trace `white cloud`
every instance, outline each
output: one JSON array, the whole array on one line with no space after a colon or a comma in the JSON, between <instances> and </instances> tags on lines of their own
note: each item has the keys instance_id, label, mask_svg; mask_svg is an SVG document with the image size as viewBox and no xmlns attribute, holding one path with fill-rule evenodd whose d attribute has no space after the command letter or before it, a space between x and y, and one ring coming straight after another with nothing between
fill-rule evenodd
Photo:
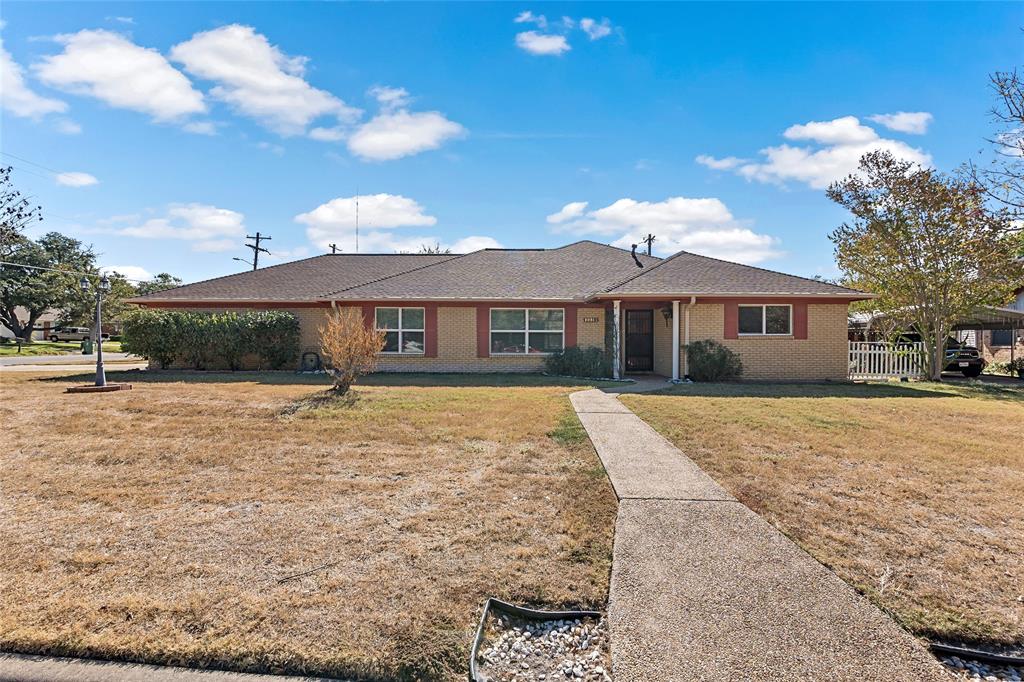
<instances>
[{"instance_id":1,"label":"white cloud","mask_svg":"<svg viewBox=\"0 0 1024 682\"><path fill-rule=\"evenodd\" d=\"M786 138L792 140L809 140L828 145L862 144L879 139L877 133L871 128L864 125L854 116L846 116L829 121L812 121L805 124L798 124L790 127L782 134Z\"/></svg>"},{"instance_id":2,"label":"white cloud","mask_svg":"<svg viewBox=\"0 0 1024 682\"><path fill-rule=\"evenodd\" d=\"M477 235L467 236L449 244L432 235L416 235L396 234L395 228L433 227L438 222L435 217L427 214L424 208L414 200L404 196L383 193L359 196L359 222L358 251L362 253L418 252L422 246L440 244L456 253L464 253L485 248L501 248L500 243L491 237ZM295 221L305 225L308 239L319 250L328 251L332 242L343 252L356 253L356 197L339 197L295 217Z\"/></svg>"},{"instance_id":3,"label":"white cloud","mask_svg":"<svg viewBox=\"0 0 1024 682\"><path fill-rule=\"evenodd\" d=\"M862 124L856 117L848 116L832 120L791 126L783 134L789 140L808 141L812 144L801 146L784 144L759 150L763 160L759 162L747 161L731 157L720 159L705 155L697 157L697 162L721 170L730 170L749 180L782 185L790 181L802 182L814 189L822 189L856 171L861 156L875 150L885 150L897 157L922 165L929 165L932 157L921 149L912 147L900 141L879 137L875 130Z\"/></svg>"},{"instance_id":4,"label":"white cloud","mask_svg":"<svg viewBox=\"0 0 1024 682\"><path fill-rule=\"evenodd\" d=\"M350 131L348 126L335 126L333 127L318 127L312 128L308 134L309 138L319 141L334 142L345 140L348 136Z\"/></svg>"},{"instance_id":5,"label":"white cloud","mask_svg":"<svg viewBox=\"0 0 1024 682\"><path fill-rule=\"evenodd\" d=\"M81 134L82 130L81 125L71 119L63 118L56 121L55 126L56 131L62 134L71 135Z\"/></svg>"},{"instance_id":6,"label":"white cloud","mask_svg":"<svg viewBox=\"0 0 1024 682\"><path fill-rule=\"evenodd\" d=\"M271 254L262 254L261 259L264 258L269 261L278 262L284 262L296 260L308 257L310 254L310 249L304 246L301 246L290 249L271 248Z\"/></svg>"},{"instance_id":7,"label":"white cloud","mask_svg":"<svg viewBox=\"0 0 1024 682\"><path fill-rule=\"evenodd\" d=\"M732 156L722 158L718 158L708 155L698 155L695 160L699 163L715 170L731 170L747 162L747 160Z\"/></svg>"},{"instance_id":8,"label":"white cloud","mask_svg":"<svg viewBox=\"0 0 1024 682\"><path fill-rule=\"evenodd\" d=\"M211 136L217 134L216 125L210 121L195 121L187 123L183 127L184 130L191 133Z\"/></svg>"},{"instance_id":9,"label":"white cloud","mask_svg":"<svg viewBox=\"0 0 1024 682\"><path fill-rule=\"evenodd\" d=\"M133 17L127 16L111 16L105 18L109 21L113 21L124 24L134 24L135 22Z\"/></svg>"},{"instance_id":10,"label":"white cloud","mask_svg":"<svg viewBox=\"0 0 1024 682\"><path fill-rule=\"evenodd\" d=\"M374 86L367 92L377 100L383 111L392 111L396 109L405 107L409 102L411 98L407 90L403 88L399 88L384 86Z\"/></svg>"},{"instance_id":11,"label":"white cloud","mask_svg":"<svg viewBox=\"0 0 1024 682\"><path fill-rule=\"evenodd\" d=\"M280 156L284 155L285 151L284 147L278 144L272 143L265 141L261 141L256 145L259 149L271 152L276 156Z\"/></svg>"},{"instance_id":12,"label":"white cloud","mask_svg":"<svg viewBox=\"0 0 1024 682\"><path fill-rule=\"evenodd\" d=\"M192 203L171 205L163 217L149 219L141 224L120 229L116 233L126 236L151 239L174 239L190 241L194 251L224 251L239 247L245 234L244 215L238 212L209 205Z\"/></svg>"},{"instance_id":13,"label":"white cloud","mask_svg":"<svg viewBox=\"0 0 1024 682\"><path fill-rule=\"evenodd\" d=\"M620 199L605 207L587 212L580 210L587 205L583 202L568 203L559 213L549 216L548 221L557 224L556 231L581 235L618 236L612 243L625 249L648 233L655 234L654 250L663 256L682 250L744 263L756 263L781 255L778 239L768 235L756 233L745 223L736 219L723 202L716 198L670 197L660 202L637 201L630 198ZM577 217L563 220L551 220L560 217L563 212Z\"/></svg>"},{"instance_id":14,"label":"white cloud","mask_svg":"<svg viewBox=\"0 0 1024 682\"><path fill-rule=\"evenodd\" d=\"M303 134L314 119L329 115L344 123L354 121L361 113L330 93L312 86L303 78L307 58L288 56L249 26L234 24L196 34L189 40L173 47L170 54L173 60L183 64L187 72L197 77L216 82L210 93L215 98L228 103L241 113L255 119L265 126L284 136Z\"/></svg>"},{"instance_id":15,"label":"white cloud","mask_svg":"<svg viewBox=\"0 0 1024 682\"><path fill-rule=\"evenodd\" d=\"M434 226L438 219L426 214L423 207L412 199L400 195L380 194L359 196L360 251L367 252L371 245L381 246L398 244L386 241L394 238L388 233L381 231L394 228ZM326 249L332 241L348 252L355 251L356 197L339 197L323 204L308 212L295 216L295 221L305 225L308 239L319 248ZM417 250L418 242L413 248L400 250ZM413 240L425 239L421 237Z\"/></svg>"},{"instance_id":16,"label":"white cloud","mask_svg":"<svg viewBox=\"0 0 1024 682\"><path fill-rule=\"evenodd\" d=\"M103 266L99 268L100 274L109 275L114 273L119 274L128 279L142 282L152 280L154 276L148 271L142 267L133 265L113 265L109 266Z\"/></svg>"},{"instance_id":17,"label":"white cloud","mask_svg":"<svg viewBox=\"0 0 1024 682\"><path fill-rule=\"evenodd\" d=\"M543 34L533 31L527 31L516 34L516 46L533 55L541 55L560 56L571 49L566 37L561 35Z\"/></svg>"},{"instance_id":18,"label":"white cloud","mask_svg":"<svg viewBox=\"0 0 1024 682\"><path fill-rule=\"evenodd\" d=\"M536 15L528 10L527 11L523 11L514 19L514 23L531 23L535 24L542 29L546 29L548 25L547 18L543 15ZM568 16L562 19L569 19Z\"/></svg>"},{"instance_id":19,"label":"white cloud","mask_svg":"<svg viewBox=\"0 0 1024 682\"><path fill-rule=\"evenodd\" d=\"M868 118L873 121L891 130L911 134L925 134L929 125L933 119L933 114L926 112L901 112L890 114L877 114Z\"/></svg>"},{"instance_id":20,"label":"white cloud","mask_svg":"<svg viewBox=\"0 0 1024 682\"><path fill-rule=\"evenodd\" d=\"M468 253L482 249L493 248L503 248L501 243L491 237L485 236L469 236L456 241L449 247L453 253Z\"/></svg>"},{"instance_id":21,"label":"white cloud","mask_svg":"<svg viewBox=\"0 0 1024 682\"><path fill-rule=\"evenodd\" d=\"M84 30L77 33L57 35L55 39L65 47L61 54L46 57L32 66L33 71L46 84L74 93L94 97L112 106L138 111L151 115L156 121L174 121L206 110L202 94L157 51L139 46L119 34L104 30Z\"/></svg>"},{"instance_id":22,"label":"white cloud","mask_svg":"<svg viewBox=\"0 0 1024 682\"><path fill-rule=\"evenodd\" d=\"M466 134L463 126L448 119L438 111L411 113L405 110L385 111L361 126L348 138L348 147L350 151L365 160L383 161L395 159L440 147L446 141Z\"/></svg>"},{"instance_id":23,"label":"white cloud","mask_svg":"<svg viewBox=\"0 0 1024 682\"><path fill-rule=\"evenodd\" d=\"M60 185L70 187L83 187L98 184L98 179L94 176L90 174L82 172L62 172L55 175L56 182Z\"/></svg>"},{"instance_id":24,"label":"white cloud","mask_svg":"<svg viewBox=\"0 0 1024 682\"><path fill-rule=\"evenodd\" d=\"M582 216L589 202L571 202L563 206L558 212L548 215L546 219L549 224L562 224L569 220Z\"/></svg>"},{"instance_id":25,"label":"white cloud","mask_svg":"<svg viewBox=\"0 0 1024 682\"><path fill-rule=\"evenodd\" d=\"M63 112L67 110L68 106L65 102L39 95L29 89L24 80L24 69L14 61L12 56L3 46L2 38L0 40L0 103L4 109L17 116L37 119L46 114Z\"/></svg>"},{"instance_id":26,"label":"white cloud","mask_svg":"<svg viewBox=\"0 0 1024 682\"><path fill-rule=\"evenodd\" d=\"M612 26L609 18L604 18L599 22L591 18L584 18L580 19L579 26L592 41L600 39L609 35L612 33Z\"/></svg>"}]
</instances>

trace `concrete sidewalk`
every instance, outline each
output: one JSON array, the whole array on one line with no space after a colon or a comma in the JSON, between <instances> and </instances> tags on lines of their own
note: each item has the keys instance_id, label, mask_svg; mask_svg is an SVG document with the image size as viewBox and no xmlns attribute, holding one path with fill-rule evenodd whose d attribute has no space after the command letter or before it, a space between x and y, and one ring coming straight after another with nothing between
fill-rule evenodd
<instances>
[{"instance_id":1,"label":"concrete sidewalk","mask_svg":"<svg viewBox=\"0 0 1024 682\"><path fill-rule=\"evenodd\" d=\"M49 364L94 366L96 362L96 354L84 355L80 353L68 353L66 354L44 355L12 355L0 356L0 366L7 366L25 364ZM129 353L117 352L104 352L104 363L131 361L136 362L143 362L142 359Z\"/></svg>"},{"instance_id":2,"label":"concrete sidewalk","mask_svg":"<svg viewBox=\"0 0 1024 682\"><path fill-rule=\"evenodd\" d=\"M11 654L0 654L0 682L330 682L325 678L319 678L250 674L212 670L204 670L106 661Z\"/></svg>"},{"instance_id":3,"label":"concrete sidewalk","mask_svg":"<svg viewBox=\"0 0 1024 682\"><path fill-rule=\"evenodd\" d=\"M948 675L922 645L840 579L729 494L680 451L632 413L614 396L596 389L573 394L570 398L602 461L620 501L614 544L609 609L615 681L744 679L749 680L949 680Z\"/></svg>"}]
</instances>

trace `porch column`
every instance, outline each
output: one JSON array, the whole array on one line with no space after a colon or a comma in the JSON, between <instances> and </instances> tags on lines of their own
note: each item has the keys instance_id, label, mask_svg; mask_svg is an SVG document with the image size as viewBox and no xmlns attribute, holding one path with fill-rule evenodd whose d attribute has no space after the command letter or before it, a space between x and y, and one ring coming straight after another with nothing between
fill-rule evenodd
<instances>
[{"instance_id":1,"label":"porch column","mask_svg":"<svg viewBox=\"0 0 1024 682\"><path fill-rule=\"evenodd\" d=\"M672 328L672 381L677 383L680 379L680 337L679 312L680 300L672 300L672 314L671 318Z\"/></svg>"},{"instance_id":2,"label":"porch column","mask_svg":"<svg viewBox=\"0 0 1024 682\"><path fill-rule=\"evenodd\" d=\"M621 334L620 329L620 300L613 300L613 365L612 370L614 379L620 379L620 338Z\"/></svg>"},{"instance_id":3,"label":"porch column","mask_svg":"<svg viewBox=\"0 0 1024 682\"><path fill-rule=\"evenodd\" d=\"M691 308L696 302L696 296L691 296L689 303L685 306L684 319L684 335L683 346L688 347L690 343L690 314ZM683 359L683 377L689 377L688 354L684 354Z\"/></svg>"}]
</instances>

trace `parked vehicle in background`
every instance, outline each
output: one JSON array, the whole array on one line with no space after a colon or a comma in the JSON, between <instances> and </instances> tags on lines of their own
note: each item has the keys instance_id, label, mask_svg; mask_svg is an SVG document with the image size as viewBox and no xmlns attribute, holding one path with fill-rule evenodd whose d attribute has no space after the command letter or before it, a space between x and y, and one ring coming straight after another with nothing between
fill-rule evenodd
<instances>
[{"instance_id":1,"label":"parked vehicle in background","mask_svg":"<svg viewBox=\"0 0 1024 682\"><path fill-rule=\"evenodd\" d=\"M976 347L964 344L954 339L948 339L945 352L946 364L944 371L951 372L960 372L966 377L976 377L980 375L987 363L981 356L980 352Z\"/></svg>"},{"instance_id":2,"label":"parked vehicle in background","mask_svg":"<svg viewBox=\"0 0 1024 682\"><path fill-rule=\"evenodd\" d=\"M59 327L52 330L48 338L52 342L68 342L81 341L92 336L90 328L84 327ZM102 336L105 340L109 338L109 334L104 333Z\"/></svg>"}]
</instances>

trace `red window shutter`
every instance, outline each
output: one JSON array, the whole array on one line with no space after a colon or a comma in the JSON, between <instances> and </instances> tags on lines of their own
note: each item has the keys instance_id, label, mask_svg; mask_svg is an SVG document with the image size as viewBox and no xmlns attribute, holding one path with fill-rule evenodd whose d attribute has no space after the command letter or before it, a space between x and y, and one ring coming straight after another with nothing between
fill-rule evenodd
<instances>
[{"instance_id":1,"label":"red window shutter","mask_svg":"<svg viewBox=\"0 0 1024 682\"><path fill-rule=\"evenodd\" d=\"M578 345L578 334L577 330L578 314L578 306L574 305L567 305L564 309L564 345L566 348L573 347Z\"/></svg>"},{"instance_id":2,"label":"red window shutter","mask_svg":"<svg viewBox=\"0 0 1024 682\"><path fill-rule=\"evenodd\" d=\"M372 304L362 304L363 319L367 328L374 329L375 327L375 306Z\"/></svg>"},{"instance_id":3,"label":"red window shutter","mask_svg":"<svg viewBox=\"0 0 1024 682\"><path fill-rule=\"evenodd\" d=\"M438 347L438 309L436 304L425 306L425 318L424 322L425 328L424 353L426 357L437 357Z\"/></svg>"},{"instance_id":4,"label":"red window shutter","mask_svg":"<svg viewBox=\"0 0 1024 682\"><path fill-rule=\"evenodd\" d=\"M806 302L794 302L792 306L792 311L793 317L792 321L793 327L793 334L795 339L808 339L808 310Z\"/></svg>"},{"instance_id":5,"label":"red window shutter","mask_svg":"<svg viewBox=\"0 0 1024 682\"><path fill-rule=\"evenodd\" d=\"M477 356L481 358L489 357L489 328L490 310L488 306L484 305L478 305L476 309L477 351Z\"/></svg>"},{"instance_id":6,"label":"red window shutter","mask_svg":"<svg viewBox=\"0 0 1024 682\"><path fill-rule=\"evenodd\" d=\"M724 305L724 330L723 337L726 339L738 339L738 303L732 302L726 302Z\"/></svg>"}]
</instances>

